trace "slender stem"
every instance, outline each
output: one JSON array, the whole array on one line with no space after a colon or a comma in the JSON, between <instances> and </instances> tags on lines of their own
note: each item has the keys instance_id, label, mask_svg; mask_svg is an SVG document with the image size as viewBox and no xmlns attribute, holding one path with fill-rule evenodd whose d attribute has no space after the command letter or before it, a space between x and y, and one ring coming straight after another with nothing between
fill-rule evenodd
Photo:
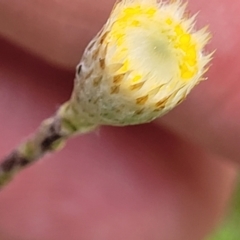
<instances>
[{"instance_id":1,"label":"slender stem","mask_svg":"<svg viewBox=\"0 0 240 240\"><path fill-rule=\"evenodd\" d=\"M44 121L36 132L28 139L15 149L7 156L1 161L0 166L0 189L13 178L14 175L22 169L28 166L40 158L47 153L57 150L60 145L65 142L65 141L69 136L64 132L62 128L63 124L62 123L62 119L57 116L48 119Z\"/></svg>"},{"instance_id":2,"label":"slender stem","mask_svg":"<svg viewBox=\"0 0 240 240\"><path fill-rule=\"evenodd\" d=\"M36 132L29 138L12 151L11 153L0 161L0 189L5 185L21 170L35 162L42 157L47 153L56 151L62 147L68 138L77 134L81 134L89 132L94 130L97 126L94 122L89 122L89 118L86 118L87 114L82 114L79 107L79 111L76 110L74 101L68 101L62 105L54 116L48 119L44 120Z\"/></svg>"}]
</instances>

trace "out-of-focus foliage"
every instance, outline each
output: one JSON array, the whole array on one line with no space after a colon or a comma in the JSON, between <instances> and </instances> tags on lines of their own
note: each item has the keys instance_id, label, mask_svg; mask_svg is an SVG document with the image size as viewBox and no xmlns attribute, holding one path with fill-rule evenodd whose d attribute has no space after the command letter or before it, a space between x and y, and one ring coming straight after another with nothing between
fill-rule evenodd
<instances>
[{"instance_id":1,"label":"out-of-focus foliage","mask_svg":"<svg viewBox=\"0 0 240 240\"><path fill-rule=\"evenodd\" d=\"M239 181L232 203L230 211L223 223L216 233L215 233L209 238L205 240L240 240L240 181Z\"/></svg>"}]
</instances>

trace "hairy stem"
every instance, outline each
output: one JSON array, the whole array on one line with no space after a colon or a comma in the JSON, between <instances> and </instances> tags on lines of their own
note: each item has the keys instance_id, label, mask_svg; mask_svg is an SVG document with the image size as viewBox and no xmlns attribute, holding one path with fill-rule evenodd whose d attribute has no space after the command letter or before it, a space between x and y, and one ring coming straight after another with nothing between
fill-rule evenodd
<instances>
[{"instance_id":1,"label":"hairy stem","mask_svg":"<svg viewBox=\"0 0 240 240\"><path fill-rule=\"evenodd\" d=\"M69 135L63 134L62 127L62 123L61 119L56 116L48 119L43 122L38 130L28 139L15 149L7 156L1 161L0 168L0 188L12 179L13 176L22 169L33 163L47 153L56 150L61 143L65 142L68 136Z\"/></svg>"},{"instance_id":2,"label":"hairy stem","mask_svg":"<svg viewBox=\"0 0 240 240\"><path fill-rule=\"evenodd\" d=\"M21 170L35 162L42 157L47 153L56 151L64 144L67 139L77 133L82 133L91 131L96 127L92 125L85 122L84 119L81 119L80 124L76 119L76 113L73 112L72 106L70 102L67 102L60 108L56 115L42 122L38 130L29 138L15 149L7 156L0 161L0 189L5 185Z\"/></svg>"}]
</instances>

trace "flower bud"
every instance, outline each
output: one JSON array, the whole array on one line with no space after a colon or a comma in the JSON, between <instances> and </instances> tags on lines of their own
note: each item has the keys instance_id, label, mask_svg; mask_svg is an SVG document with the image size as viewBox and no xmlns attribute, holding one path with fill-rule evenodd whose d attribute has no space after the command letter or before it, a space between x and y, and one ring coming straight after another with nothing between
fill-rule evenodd
<instances>
[{"instance_id":1,"label":"flower bud","mask_svg":"<svg viewBox=\"0 0 240 240\"><path fill-rule=\"evenodd\" d=\"M77 68L75 86L71 101L75 111L88 122L93 124L122 126L148 122L164 114L183 101L192 88L201 80L211 56L205 54L203 49L210 38L206 28L196 31L194 27L195 16L189 17L185 10L186 5L178 1L170 1L166 2L154 0L123 0L117 2L107 22L102 29L87 47L80 63Z\"/></svg>"}]
</instances>

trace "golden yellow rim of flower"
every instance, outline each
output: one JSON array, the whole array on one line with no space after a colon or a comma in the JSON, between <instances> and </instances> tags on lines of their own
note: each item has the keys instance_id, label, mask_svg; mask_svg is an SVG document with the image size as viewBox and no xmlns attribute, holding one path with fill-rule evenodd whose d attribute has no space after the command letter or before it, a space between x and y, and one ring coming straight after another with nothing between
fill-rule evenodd
<instances>
[{"instance_id":1,"label":"golden yellow rim of flower","mask_svg":"<svg viewBox=\"0 0 240 240\"><path fill-rule=\"evenodd\" d=\"M208 33L203 29L197 32L193 30L194 21L194 17L188 18L185 12L185 6L178 1L171 3L158 2L153 0L126 0L118 3L112 13L110 21L110 32L105 40L108 45L108 54L105 60L110 64L115 64L122 63L122 67L118 70L117 74L129 72L131 81L128 85L143 82L145 78L151 79L152 85L159 85L159 78L163 84L172 82L173 85L180 83L184 84L198 77L203 73L203 69L209 59L202 55L202 50L209 38ZM168 86L171 88L171 84Z\"/></svg>"}]
</instances>

